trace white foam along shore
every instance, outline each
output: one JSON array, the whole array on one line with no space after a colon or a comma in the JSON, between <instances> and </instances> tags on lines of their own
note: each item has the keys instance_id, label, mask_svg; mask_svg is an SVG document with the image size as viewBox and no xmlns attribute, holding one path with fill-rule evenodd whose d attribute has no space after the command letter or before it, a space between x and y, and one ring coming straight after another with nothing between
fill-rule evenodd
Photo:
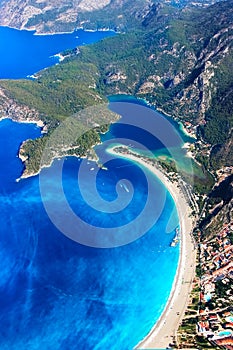
<instances>
[{"instance_id":1,"label":"white foam along shore","mask_svg":"<svg viewBox=\"0 0 233 350\"><path fill-rule=\"evenodd\" d=\"M60 53L58 53L50 57L57 57L59 59L59 63L63 61L64 61L65 57L66 56L64 56Z\"/></svg>"},{"instance_id":2,"label":"white foam along shore","mask_svg":"<svg viewBox=\"0 0 233 350\"><path fill-rule=\"evenodd\" d=\"M173 342L176 332L181 321L188 303L189 295L192 286L192 282L195 274L196 258L196 252L191 234L193 229L193 221L191 217L191 210L183 194L177 184L172 182L165 176L161 170L147 162L146 159L139 157L130 153L124 154L116 152L113 147L108 149L109 153L131 160L142 165L152 172L166 187L175 202L179 217L181 238L180 249L180 256L176 275L170 295L169 299L159 319L152 328L148 335L138 344L136 345L135 349L165 349Z\"/></svg>"},{"instance_id":3,"label":"white foam along shore","mask_svg":"<svg viewBox=\"0 0 233 350\"><path fill-rule=\"evenodd\" d=\"M20 31L34 32L33 35L40 36L59 35L68 34L72 34L79 30L82 30L86 32L104 32L108 31L116 33L121 33L119 32L118 32L113 29L107 28L91 29L85 29L84 26L81 26L77 27L70 31L66 31L50 32L38 32L36 27L24 28L17 28L13 26L7 25L1 25L1 27L3 27L13 29Z\"/></svg>"},{"instance_id":4,"label":"white foam along shore","mask_svg":"<svg viewBox=\"0 0 233 350\"><path fill-rule=\"evenodd\" d=\"M42 129L42 133L43 133L43 129L45 126L44 122L42 120L38 119L33 119L35 118L30 119L28 118L24 119L20 118L16 119L18 118L13 118L9 116L5 115L7 116L1 116L0 118L0 122L6 119L8 119L14 122L20 123L31 124L36 124L37 126L38 127Z\"/></svg>"},{"instance_id":5,"label":"white foam along shore","mask_svg":"<svg viewBox=\"0 0 233 350\"><path fill-rule=\"evenodd\" d=\"M36 27L26 28L17 28L13 26L7 25L1 25L1 27L3 27L13 29L20 31L34 32L33 35L40 36L50 35L65 34L73 34L77 29L81 29L82 28L78 28L71 31L61 32L45 32L43 33L37 32L37 28Z\"/></svg>"}]
</instances>

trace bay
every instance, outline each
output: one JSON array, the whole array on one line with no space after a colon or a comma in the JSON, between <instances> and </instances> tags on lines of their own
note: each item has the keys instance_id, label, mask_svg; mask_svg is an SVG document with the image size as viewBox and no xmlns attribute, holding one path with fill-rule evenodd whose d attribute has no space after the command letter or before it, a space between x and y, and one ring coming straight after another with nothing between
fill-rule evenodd
<instances>
[{"instance_id":1,"label":"bay","mask_svg":"<svg viewBox=\"0 0 233 350\"><path fill-rule=\"evenodd\" d=\"M175 232L167 232L167 221L173 214L175 224L179 223L171 195L166 194L166 203L159 219L147 234L131 244L113 249L97 249L80 245L68 239L55 228L44 209L40 193L38 176L15 182L22 170L22 165L17 156L18 147L24 139L37 137L39 130L33 124L19 124L4 119L0 124L0 150L5 149L0 154L1 164L7 158L11 165L7 169L7 175L1 177L0 198L0 256L1 260L0 279L0 320L1 324L0 335L0 349L39 349L43 348L62 349L129 349L136 345L148 332L161 313L169 296L176 270L179 256L179 247L169 247ZM95 163L70 157L65 160L63 172L63 186L68 201L75 212L87 221L94 220L96 225L103 223L111 226L117 222L118 226L132 220L144 206L147 198L147 188L144 174L134 163L120 159L112 159L108 166L108 171L98 169L98 189L104 199L110 203L116 196L116 184L124 178L133 184L135 193L131 204L114 218L108 215L91 210L82 198L76 179L81 163L85 163L86 172L83 176L84 186L87 190L87 195L91 198L93 194L88 191L93 172L91 168L96 167ZM56 170L59 161L55 161L51 168L42 170L48 173L51 186L48 196L55 206L57 189ZM155 205L167 190L154 176L146 174L153 183ZM128 193L122 188L120 195L124 198ZM156 207L151 207L151 216ZM7 138L9 134L15 136Z\"/></svg>"},{"instance_id":2,"label":"bay","mask_svg":"<svg viewBox=\"0 0 233 350\"><path fill-rule=\"evenodd\" d=\"M44 208L39 185L39 175L16 182L23 170L23 166L17 155L21 143L28 138L40 137L40 129L32 124L21 124L3 119L0 123L0 160L1 164L0 185L0 257L1 261L0 276L0 349L7 350L63 349L131 349L147 334L159 317L167 302L176 272L179 256L179 247L169 247L175 230L167 230L167 223L172 218L174 228L179 224L174 201L161 182L145 169L141 169L133 162L114 157L107 164L108 170L98 169L95 163L71 157L65 159L63 171L63 188L68 202L73 211L85 221L108 227L125 225L137 216L147 201L147 180L151 181L154 200L154 205L150 207L149 216L153 216L156 205L165 196L166 200L160 217L147 233L139 239L127 245L110 249L97 249L81 245L70 240L55 228ZM52 40L55 36L37 38L32 32L13 31L14 41L4 48L17 48L22 55L22 43L28 43L25 47L25 57L20 56L16 65L15 49L10 55L2 71L6 77L22 78L39 70L33 64L35 58L41 65L40 69L57 62L51 62L49 56L61 51L59 46L51 53L47 51L49 41L45 44L46 62L38 55L30 55L30 40ZM111 203L120 195L123 201L127 199L128 193L123 185L117 190L117 185L127 179L132 185L132 201L122 212L110 215L91 208L82 196L77 178L81 165L85 170L81 179L86 190L86 198L93 200L90 184L95 174L98 192L105 201ZM62 208L57 205L57 187L56 176L60 160L55 160L51 167L43 171L51 185L47 197L59 212L62 219L63 213ZM98 148L99 156L104 159L111 142L108 134L107 143ZM12 31L9 27L1 30ZM72 48L70 43L64 48ZM43 43L39 47L43 52ZM63 34L56 39L64 38ZM29 35L29 42L25 41Z\"/></svg>"},{"instance_id":3,"label":"bay","mask_svg":"<svg viewBox=\"0 0 233 350\"><path fill-rule=\"evenodd\" d=\"M101 40L102 39L116 35L115 31L96 31L90 32L79 29L71 33L47 35L35 35L35 31L18 30L6 27L0 27L0 79L13 79L26 78L42 69L53 65L59 62L59 58L53 56L67 49L72 49L84 45L93 43Z\"/></svg>"}]
</instances>

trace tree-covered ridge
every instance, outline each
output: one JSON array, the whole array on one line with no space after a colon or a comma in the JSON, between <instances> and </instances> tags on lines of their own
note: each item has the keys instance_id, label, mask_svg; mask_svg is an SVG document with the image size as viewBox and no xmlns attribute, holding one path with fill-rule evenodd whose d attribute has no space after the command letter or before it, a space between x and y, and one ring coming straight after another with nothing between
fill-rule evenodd
<instances>
[{"instance_id":1,"label":"tree-covered ridge","mask_svg":"<svg viewBox=\"0 0 233 350\"><path fill-rule=\"evenodd\" d=\"M107 103L103 103L96 106L91 106L81 110L77 113L65 118L59 120L51 119L44 119L48 132L42 137L36 139L23 142L20 149L19 155L25 165L23 176L30 176L39 172L41 168L49 166L54 159L61 158L68 156L89 157L90 159L97 160L97 157L93 149L93 146L101 142L100 135L108 130L110 124L118 119L120 117L109 110Z\"/></svg>"},{"instance_id":2,"label":"tree-covered ridge","mask_svg":"<svg viewBox=\"0 0 233 350\"><path fill-rule=\"evenodd\" d=\"M223 165L231 166L233 162L233 121L233 49L222 61L222 65L216 70L215 78L218 82L217 88L210 107L207 111L205 117L206 125L201 128L201 132L203 133L204 139L212 145L214 145L211 155L211 163L214 168L218 168Z\"/></svg>"},{"instance_id":3,"label":"tree-covered ridge","mask_svg":"<svg viewBox=\"0 0 233 350\"><path fill-rule=\"evenodd\" d=\"M197 211L202 238L198 242L205 242L206 235L216 240L217 234L226 223L232 222L233 209L232 184L233 144L232 124L233 120L233 64L232 49L233 1L229 0L205 9L185 9L178 12L164 6L151 8L147 14L132 19L131 26L136 25L137 29L104 41L69 52L70 57L58 65L38 73L36 81L22 80L0 82L0 107L5 99L1 94L1 87L8 98L13 100L20 106L28 106L37 111L39 116L48 127L48 134L36 140L30 140L23 144L20 154L26 161L26 175L38 172L42 164L49 164L53 157L61 157L68 154L82 156L87 154L92 146L99 142L99 128L95 126L88 133L83 129L84 119L79 120L77 128L83 132L68 148L65 139L77 131L72 127L62 133L55 150L49 145L50 137L57 126L74 113L87 106L95 106L105 100L106 94L129 93L144 97L164 111L185 121L189 121L198 126L198 133L200 141L195 144L197 162L193 164L194 192L205 196L196 196L200 212ZM218 169L223 166L229 166L229 177L209 193L215 181L207 170ZM191 334L192 339L197 329L197 317L188 316L181 326L188 333L182 337L189 341L187 334ZM216 296L229 299L224 285L219 282L216 286ZM176 169L174 162L165 160L163 165L167 174ZM202 336L193 347L212 348ZM191 305L197 305L192 312L198 310L199 296L199 286ZM184 171L183 178L188 182L187 175ZM198 266L200 276L204 273ZM107 20L112 21L115 19L111 16ZM215 252L219 247L214 245ZM232 244L232 232L230 238ZM45 152L46 147L49 152Z\"/></svg>"},{"instance_id":4,"label":"tree-covered ridge","mask_svg":"<svg viewBox=\"0 0 233 350\"><path fill-rule=\"evenodd\" d=\"M33 107L40 111L41 114L48 115L49 117L59 119L69 115L75 113L82 108L96 103L102 97L94 90L95 86L95 77L97 74L97 68L92 64L90 64L73 61L64 65L62 64L55 66L48 70L44 70L42 74L35 81L27 80L1 81L1 86L7 88L8 93L18 101L23 104Z\"/></svg>"}]
</instances>

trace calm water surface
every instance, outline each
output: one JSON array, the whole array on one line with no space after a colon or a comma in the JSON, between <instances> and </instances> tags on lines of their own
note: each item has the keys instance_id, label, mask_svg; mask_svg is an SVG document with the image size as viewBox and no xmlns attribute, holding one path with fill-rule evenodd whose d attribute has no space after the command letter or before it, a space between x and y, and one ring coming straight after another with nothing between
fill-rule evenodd
<instances>
[{"instance_id":1,"label":"calm water surface","mask_svg":"<svg viewBox=\"0 0 233 350\"><path fill-rule=\"evenodd\" d=\"M169 296L177 267L179 255L179 247L171 248L170 244L174 236L174 229L167 230L168 221L172 221L173 228L179 223L173 200L162 184L153 176L130 161L114 158L108 165L108 171L98 169L97 188L103 199L110 202L117 197L116 184L123 179L130 181L134 189L132 202L124 211L115 215L100 214L88 206L81 195L76 175L83 161L86 170L82 178L87 196L92 197L89 185L92 178L94 163L76 158L69 158L65 160L63 172L63 184L65 193L72 209L85 220L105 227L124 224L136 217L147 200L147 187L146 176L152 183L155 206L151 207L151 216L162 197L166 194L166 202L161 216L149 232L135 242L122 247L111 249L96 249L80 245L68 239L55 228L44 209L40 193L38 176L16 182L24 167L17 156L20 144L26 139L40 137L40 130L32 124L20 124L4 119L0 124L0 160L1 164L0 179L0 311L0 346L2 350L69 349L132 349L149 331L160 315ZM35 36L30 32L21 32L6 28L0 28L0 77L14 78L23 77L56 62L50 56L64 49L76 46L78 41L87 43L98 40L107 33L87 33L80 31L72 34L49 36ZM55 161L49 169L43 170L51 184L47 197L56 208L57 185L55 179L59 161ZM106 147L102 146L98 150L103 157L111 141L108 133ZM129 195L122 186L119 194L124 198Z\"/></svg>"}]
</instances>

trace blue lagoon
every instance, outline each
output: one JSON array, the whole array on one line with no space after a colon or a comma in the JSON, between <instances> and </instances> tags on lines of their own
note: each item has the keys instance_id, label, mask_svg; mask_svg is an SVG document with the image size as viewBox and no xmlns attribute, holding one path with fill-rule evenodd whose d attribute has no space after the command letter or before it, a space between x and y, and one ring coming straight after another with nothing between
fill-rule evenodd
<instances>
[{"instance_id":1,"label":"blue lagoon","mask_svg":"<svg viewBox=\"0 0 233 350\"><path fill-rule=\"evenodd\" d=\"M139 215L140 211L148 197L147 179L149 179L155 204L149 208L148 215L153 217L156 205L164 197L165 201L160 217L144 235L130 244L110 249L97 249L75 243L59 232L50 220L44 208L41 196L38 175L16 182L23 170L23 165L17 155L21 143L26 139L39 137L41 130L33 124L16 123L7 119L0 122L0 160L1 164L0 181L0 256L1 260L0 277L0 349L5 350L13 350L60 349L64 350L77 349L132 349L139 341L145 337L160 316L169 297L177 269L179 258L179 246L169 247L179 221L174 201L164 185L149 171L141 168L133 161L115 156L107 165L108 170L98 169L96 187L102 198L111 204L119 194L124 201L132 194L132 200L122 212L110 214L101 213L87 205L80 190L76 177L81 165L85 168L82 179L86 191L85 196L93 201L93 194L88 187L95 172L96 164L85 159L70 157L64 160L62 184L68 201L74 212L85 221L97 226L102 225L108 227L125 225ZM87 33L81 32L59 36L45 37L35 36L29 32L0 28L1 47L7 44L8 58L2 58L0 76L10 78L22 78L49 65L49 57L66 48L72 48L77 36L87 43L108 35L106 32ZM57 195L56 171L60 160L55 160L49 169L42 169L50 184L46 199L52 202L62 218L63 211L56 201ZM107 148L111 146L111 133L115 132L114 127L105 136L106 143L96 148L104 160ZM44 62L36 49L40 40L44 45L41 55L46 57ZM31 40L35 42L36 50L29 56ZM25 44L25 50L18 59L17 44L20 51ZM52 52L46 50L54 39ZM70 35L68 44L63 42ZM17 51L11 52L12 46ZM34 57L38 58L35 66ZM14 39L10 43L9 36Z\"/></svg>"}]
</instances>

